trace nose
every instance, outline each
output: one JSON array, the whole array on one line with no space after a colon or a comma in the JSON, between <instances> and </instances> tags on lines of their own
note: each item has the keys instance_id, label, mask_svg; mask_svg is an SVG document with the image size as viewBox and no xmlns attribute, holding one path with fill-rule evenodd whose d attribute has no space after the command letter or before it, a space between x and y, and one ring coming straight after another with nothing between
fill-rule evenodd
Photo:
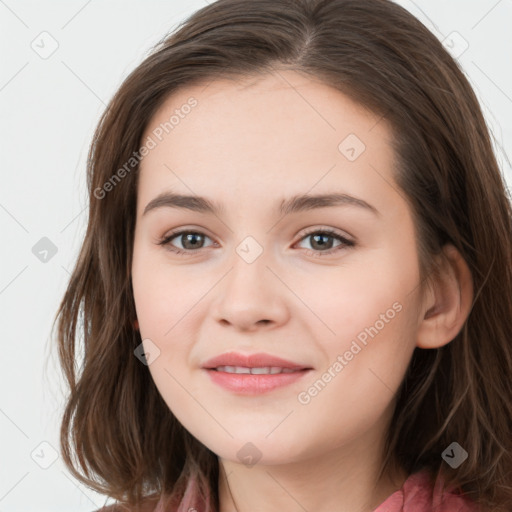
<instances>
[{"instance_id":1,"label":"nose","mask_svg":"<svg viewBox=\"0 0 512 512\"><path fill-rule=\"evenodd\" d=\"M289 308L287 302L287 288L276 275L276 270L268 268L268 263L265 252L252 263L248 263L235 253L232 262L232 267L217 289L217 295L212 307L215 320L225 326L230 326L240 331L255 331L261 329L272 329L287 322L289 318Z\"/></svg>"}]
</instances>

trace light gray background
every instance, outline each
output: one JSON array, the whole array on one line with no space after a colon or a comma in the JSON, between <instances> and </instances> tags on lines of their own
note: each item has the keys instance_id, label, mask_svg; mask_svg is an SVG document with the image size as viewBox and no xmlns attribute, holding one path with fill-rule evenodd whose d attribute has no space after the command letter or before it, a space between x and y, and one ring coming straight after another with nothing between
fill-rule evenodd
<instances>
[{"instance_id":1,"label":"light gray background","mask_svg":"<svg viewBox=\"0 0 512 512\"><path fill-rule=\"evenodd\" d=\"M0 306L3 331L0 365L1 392L0 409L0 512L92 511L104 504L105 498L78 484L65 470L59 455L59 423L64 400L63 388L55 352L50 353L50 326L75 261L87 222L85 178L85 160L93 130L105 106L128 73L146 56L150 48L187 16L205 4L205 0L98 1L30 1L0 0L0 31L2 58L0 70L0 137L2 151L0 201L1 245ZM512 151L512 0L403 0L399 2L426 24L442 40L452 40L458 56L468 42L469 47L458 58L478 95L494 137L497 156L510 186L512 182L512 170L506 154ZM33 254L32 247L43 237L47 237L57 246L57 253L44 263ZM46 59L37 54L51 50L52 38L59 44L57 50ZM39 36L44 30L52 36Z\"/></svg>"}]
</instances>

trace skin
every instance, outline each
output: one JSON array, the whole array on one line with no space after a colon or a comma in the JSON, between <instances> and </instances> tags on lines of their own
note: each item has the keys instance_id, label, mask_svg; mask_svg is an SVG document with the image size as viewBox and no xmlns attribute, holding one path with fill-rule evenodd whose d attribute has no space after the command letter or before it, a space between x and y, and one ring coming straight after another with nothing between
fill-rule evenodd
<instances>
[{"instance_id":1,"label":"skin","mask_svg":"<svg viewBox=\"0 0 512 512\"><path fill-rule=\"evenodd\" d=\"M146 130L144 140L192 96L199 104L143 158L140 169L132 273L133 290L139 326L145 349L158 346L159 354L148 367L156 386L172 412L191 434L218 455L221 466L219 484L220 512L279 511L371 511L401 486L407 476L402 469L377 480L384 439L394 407L394 399L415 348L436 348L453 340L468 315L473 291L468 267L455 249L447 245L444 270L431 286L420 286L418 257L412 213L393 179L394 155L390 144L392 133L385 120L352 102L347 96L311 78L287 69L248 80L216 80L205 86L188 87L170 96L157 112ZM201 366L207 359L231 350L248 353L264 352L314 367L308 378L263 394L246 397L215 385ZM401 309L307 404L299 403L298 394L307 390L351 347L352 341L397 302ZM370 203L378 212L352 205L333 206L281 216L276 210L282 200L296 194L345 193ZM224 206L218 215L168 207L156 208L142 215L147 204L163 191L206 197ZM337 147L350 134L355 134L367 148L352 162ZM255 239L263 251L251 264L235 251L248 235ZM179 235L164 247L157 243L178 227L205 234L191 246ZM262 456L255 465L244 464L236 453L250 441ZM328 228L356 243L350 247L327 235L320 249L311 235ZM182 256L169 250L195 247Z\"/></svg>"}]
</instances>

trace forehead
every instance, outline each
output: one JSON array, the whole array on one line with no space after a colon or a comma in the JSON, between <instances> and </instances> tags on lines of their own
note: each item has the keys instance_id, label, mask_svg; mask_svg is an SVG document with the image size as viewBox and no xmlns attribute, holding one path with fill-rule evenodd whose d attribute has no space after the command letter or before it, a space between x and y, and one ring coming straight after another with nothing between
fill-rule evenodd
<instances>
[{"instance_id":1,"label":"forehead","mask_svg":"<svg viewBox=\"0 0 512 512\"><path fill-rule=\"evenodd\" d=\"M281 70L266 75L241 79L221 79L181 89L169 96L156 113L146 128L143 141L153 138L156 146L141 160L140 194L152 193L166 187L189 193L198 187L222 189L228 196L235 190L239 192L272 193L272 184L280 188L276 192L303 193L314 187L331 188L345 185L356 193L369 188L382 187L383 179L390 178L394 157L391 147L391 130L385 119L357 104L340 92L314 78L289 70Z\"/></svg>"}]
</instances>

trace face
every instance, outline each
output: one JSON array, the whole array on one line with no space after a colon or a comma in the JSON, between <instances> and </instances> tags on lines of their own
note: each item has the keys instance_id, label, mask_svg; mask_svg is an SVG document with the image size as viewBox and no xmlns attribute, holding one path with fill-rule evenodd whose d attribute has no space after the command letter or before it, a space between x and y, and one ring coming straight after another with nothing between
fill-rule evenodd
<instances>
[{"instance_id":1,"label":"face","mask_svg":"<svg viewBox=\"0 0 512 512\"><path fill-rule=\"evenodd\" d=\"M403 378L414 349L419 321L419 269L414 226L409 208L393 178L394 156L391 147L392 132L385 120L352 102L343 94L311 78L291 71L283 71L248 81L217 80L206 86L186 88L169 97L153 118L142 140L149 149L140 167L132 273L134 300L144 348L150 353L148 370L167 405L189 432L222 458L240 462L247 455L269 465L293 462L329 452L334 447L353 447L370 432L383 434L393 408L393 397ZM209 359L230 352L246 355L261 352L309 368L291 376L230 377L224 372L202 368ZM221 372L228 382L282 383L275 388L228 389L215 380ZM188 199L152 201L163 193L193 197ZM290 199L305 196L331 196L318 199Z\"/></svg>"}]
</instances>

